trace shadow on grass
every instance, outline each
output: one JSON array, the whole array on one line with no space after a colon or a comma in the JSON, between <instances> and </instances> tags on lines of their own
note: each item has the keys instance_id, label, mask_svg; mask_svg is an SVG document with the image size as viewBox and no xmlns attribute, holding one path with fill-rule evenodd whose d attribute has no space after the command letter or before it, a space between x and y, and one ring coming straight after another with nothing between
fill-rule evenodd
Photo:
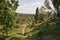
<instances>
[{"instance_id":1,"label":"shadow on grass","mask_svg":"<svg viewBox=\"0 0 60 40\"><path fill-rule=\"evenodd\" d=\"M14 37L13 37L8 40L20 40L20 38Z\"/></svg>"}]
</instances>

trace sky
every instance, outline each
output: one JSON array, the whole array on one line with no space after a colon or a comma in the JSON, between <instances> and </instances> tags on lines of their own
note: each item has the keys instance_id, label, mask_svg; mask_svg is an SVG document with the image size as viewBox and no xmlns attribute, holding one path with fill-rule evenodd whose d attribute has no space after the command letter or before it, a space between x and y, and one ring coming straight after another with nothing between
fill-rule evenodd
<instances>
[{"instance_id":1,"label":"sky","mask_svg":"<svg viewBox=\"0 0 60 40\"><path fill-rule=\"evenodd\" d=\"M44 3L44 0L19 0L19 5L16 11L17 13L21 13L30 14L35 14L35 11L38 6L40 9L41 5L45 4Z\"/></svg>"}]
</instances>

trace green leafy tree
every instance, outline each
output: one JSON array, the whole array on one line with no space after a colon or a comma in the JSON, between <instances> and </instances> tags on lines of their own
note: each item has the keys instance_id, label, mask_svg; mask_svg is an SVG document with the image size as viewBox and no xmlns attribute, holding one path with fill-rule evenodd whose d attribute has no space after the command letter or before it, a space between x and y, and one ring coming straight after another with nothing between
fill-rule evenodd
<instances>
[{"instance_id":1,"label":"green leafy tree","mask_svg":"<svg viewBox=\"0 0 60 40\"><path fill-rule=\"evenodd\" d=\"M12 19L13 19L13 15L11 15L12 12L13 14L16 9L18 5L18 1L14 0L0 0L0 24L3 25L4 25L3 30L6 34L10 28L11 28L13 24ZM10 14L10 12L11 12L11 13Z\"/></svg>"},{"instance_id":2,"label":"green leafy tree","mask_svg":"<svg viewBox=\"0 0 60 40\"><path fill-rule=\"evenodd\" d=\"M54 6L57 11L57 15L59 18L60 14L60 7L59 9L60 5L60 0L52 0L52 2Z\"/></svg>"},{"instance_id":3,"label":"green leafy tree","mask_svg":"<svg viewBox=\"0 0 60 40\"><path fill-rule=\"evenodd\" d=\"M39 10L37 6L36 10L35 21L36 23L38 19L38 16Z\"/></svg>"}]
</instances>

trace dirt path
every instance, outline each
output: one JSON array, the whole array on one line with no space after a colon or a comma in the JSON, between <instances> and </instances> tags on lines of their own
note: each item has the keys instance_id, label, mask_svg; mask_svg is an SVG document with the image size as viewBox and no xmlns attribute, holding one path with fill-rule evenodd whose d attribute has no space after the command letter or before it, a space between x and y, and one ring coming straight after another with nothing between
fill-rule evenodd
<instances>
[{"instance_id":1,"label":"dirt path","mask_svg":"<svg viewBox=\"0 0 60 40\"><path fill-rule=\"evenodd\" d=\"M24 35L25 34L25 30L27 26L27 24L23 24L21 25L22 29L22 34Z\"/></svg>"}]
</instances>

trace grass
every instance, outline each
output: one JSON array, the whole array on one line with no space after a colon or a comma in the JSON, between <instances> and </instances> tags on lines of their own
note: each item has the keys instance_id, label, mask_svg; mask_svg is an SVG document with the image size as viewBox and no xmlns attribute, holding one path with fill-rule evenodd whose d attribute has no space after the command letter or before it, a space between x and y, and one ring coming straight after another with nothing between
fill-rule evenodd
<instances>
[{"instance_id":1,"label":"grass","mask_svg":"<svg viewBox=\"0 0 60 40\"><path fill-rule=\"evenodd\" d=\"M27 38L27 39L35 40L36 37L36 40L41 39L41 40L44 40L45 39L47 40L47 38L54 37L55 36L57 39L60 39L56 37L60 37L60 23L59 22L60 22L60 19L56 17L55 19L49 19L49 20L48 19L46 21L42 21L41 23L35 23L34 21L36 20L34 19L34 15L31 15L29 14L27 15L27 14L17 14L14 19L13 22L15 23L13 24L12 29L8 31L8 35L10 37L6 38L6 40L12 40L13 39L13 40L25 40ZM0 29L4 26L2 24ZM22 31L24 29L24 34L22 33ZM2 32L0 33L0 35L2 35ZM37 39L38 36L38 39ZM51 35L53 35L51 36ZM48 17L49 18L49 17ZM44 20L45 20L45 19ZM26 26L26 27L25 27ZM25 28L25 29L24 28ZM52 40L52 39L51 40Z\"/></svg>"}]
</instances>

